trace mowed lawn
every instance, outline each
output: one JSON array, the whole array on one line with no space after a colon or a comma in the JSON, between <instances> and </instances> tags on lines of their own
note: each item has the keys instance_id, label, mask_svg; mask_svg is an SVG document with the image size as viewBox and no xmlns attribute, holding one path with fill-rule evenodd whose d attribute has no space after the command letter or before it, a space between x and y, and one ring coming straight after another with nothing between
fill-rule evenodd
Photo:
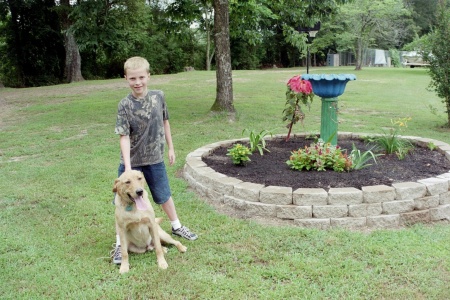
<instances>
[{"instance_id":1,"label":"mowed lawn","mask_svg":"<svg viewBox=\"0 0 450 300\"><path fill-rule=\"evenodd\" d=\"M110 263L109 253L115 240L112 185L116 177L119 158L119 140L114 131L118 101L130 91L124 79L88 81L73 84L23 89L0 88L0 299L450 299L450 224L419 225L395 230L351 231L337 229L325 231L292 227L276 227L233 218L218 213L190 189L180 175L187 154L208 143L241 137L244 129L286 134L287 130L281 119L285 101L286 82L293 76L304 73L305 68L233 71L234 104L237 112L234 122L225 114L212 114L208 111L214 102L216 91L215 72L196 71L170 75L151 75L151 88L165 90L177 160L168 170L173 195L181 221L199 235L197 242L183 241L189 250L182 255L172 246L166 256L169 266L167 270L158 270L154 252L130 256L130 273L120 276L118 268ZM339 97L339 131L380 133L391 126L391 120L412 117L402 134L431 138L450 143L450 130L440 127L448 121L444 106L434 93L426 90L430 80L425 68L366 68L356 73L352 68L323 68L311 68L310 73L353 73L358 79L348 83L345 93ZM320 97L315 97L311 110L306 110L305 126L295 125L293 132L318 132L320 128ZM169 232L170 226L167 218L161 226ZM160 208L154 205L157 216L165 216Z\"/></svg>"}]
</instances>

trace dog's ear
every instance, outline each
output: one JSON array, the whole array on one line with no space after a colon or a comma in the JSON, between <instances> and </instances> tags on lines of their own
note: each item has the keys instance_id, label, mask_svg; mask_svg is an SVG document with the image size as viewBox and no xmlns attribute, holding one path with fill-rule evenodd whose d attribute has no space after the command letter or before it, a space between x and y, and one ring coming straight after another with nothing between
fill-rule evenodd
<instances>
[{"instance_id":1,"label":"dog's ear","mask_svg":"<svg viewBox=\"0 0 450 300\"><path fill-rule=\"evenodd\" d=\"M121 181L118 179L116 179L114 183L113 189L112 190L114 193L117 192L118 187L118 183Z\"/></svg>"},{"instance_id":2,"label":"dog's ear","mask_svg":"<svg viewBox=\"0 0 450 300\"><path fill-rule=\"evenodd\" d=\"M163 219L162 217L157 217L159 218L155 218L155 222L158 224L162 224L160 223L164 220Z\"/></svg>"}]
</instances>

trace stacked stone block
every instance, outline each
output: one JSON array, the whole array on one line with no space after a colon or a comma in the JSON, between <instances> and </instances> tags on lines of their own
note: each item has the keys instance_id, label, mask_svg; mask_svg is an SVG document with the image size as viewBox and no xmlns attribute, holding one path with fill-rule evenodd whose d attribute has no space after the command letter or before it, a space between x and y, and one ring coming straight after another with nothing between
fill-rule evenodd
<instances>
[{"instance_id":1,"label":"stacked stone block","mask_svg":"<svg viewBox=\"0 0 450 300\"><path fill-rule=\"evenodd\" d=\"M331 188L327 191L321 188L301 188L294 190L290 187L268 186L247 182L218 173L209 167L202 161L202 157L208 155L217 147L231 144L238 141L242 142L248 139L239 139L220 142L205 146L194 151L187 156L184 168L184 176L188 183L201 197L205 197L213 201L222 203L241 211L242 215L279 218L285 220L291 220L292 224L307 228L317 228L321 229L336 228L360 229L367 228L373 229L390 228L418 223L424 223L442 220L450 220L450 193L449 188L450 172L432 178L428 178L412 182L395 183L390 186L385 185L365 186L359 189L353 187L339 188ZM450 160L450 145L439 141L417 137L405 137L422 147L432 141L437 147ZM339 138L349 137L359 138L368 134L342 133ZM284 138L280 134L274 138Z\"/></svg>"}]
</instances>

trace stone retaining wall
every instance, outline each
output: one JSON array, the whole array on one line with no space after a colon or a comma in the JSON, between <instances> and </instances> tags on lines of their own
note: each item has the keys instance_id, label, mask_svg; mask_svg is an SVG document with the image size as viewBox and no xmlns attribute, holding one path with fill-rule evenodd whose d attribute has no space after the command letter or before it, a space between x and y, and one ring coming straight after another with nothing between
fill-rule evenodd
<instances>
[{"instance_id":1,"label":"stone retaining wall","mask_svg":"<svg viewBox=\"0 0 450 300\"><path fill-rule=\"evenodd\" d=\"M225 204L250 216L277 218L291 221L293 225L305 227L325 229L336 227L354 229L373 228L390 228L422 222L427 222L443 220L450 220L450 194L449 190L450 172L434 177L412 182L395 183L390 186L383 185L365 186L359 189L353 187L339 188L331 188L327 191L321 188L301 188L294 190L290 187L268 186L247 182L216 172L202 161L202 156L207 156L217 147L230 145L238 141L248 141L248 139L237 139L218 142L204 146L188 154L184 168L184 177L192 188L202 197ZM450 159L450 145L440 141L424 138L408 136L403 136L419 146L425 147L430 142L434 143L440 152ZM349 138L356 139L369 134L347 133L340 133L338 138ZM272 138L284 138L286 135L277 135Z\"/></svg>"}]
</instances>

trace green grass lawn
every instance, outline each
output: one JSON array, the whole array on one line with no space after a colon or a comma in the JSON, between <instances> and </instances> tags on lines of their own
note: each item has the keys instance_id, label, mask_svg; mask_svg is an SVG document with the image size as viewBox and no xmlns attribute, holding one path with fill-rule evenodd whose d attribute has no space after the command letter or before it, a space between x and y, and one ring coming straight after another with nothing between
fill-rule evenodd
<instances>
[{"instance_id":1,"label":"green grass lawn","mask_svg":"<svg viewBox=\"0 0 450 300\"><path fill-rule=\"evenodd\" d=\"M173 246L166 257L170 267L164 271L158 270L154 252L130 256L130 273L120 275L117 267L110 263L109 252L115 240L112 185L116 177L119 157L119 139L114 133L117 104L129 91L124 79L80 82L75 84L23 89L0 89L0 299L448 299L450 294L450 225L417 225L399 230L379 230L371 232L352 232L344 230L324 231L291 227L272 227L220 215L189 189L185 181L178 176L188 153L206 144L222 140L242 137L243 128L259 132L264 129L286 134L287 130L281 119L285 101L286 81L305 69L274 69L261 71L233 71L234 103L237 113L235 122L230 122L225 114L212 115L208 112L215 99L215 72L198 71L151 77L151 88L164 90L169 108L172 131L177 157L177 163L168 169L173 195L181 221L200 235L196 242L183 241L189 250L181 255ZM348 83L345 93L339 97L339 131L378 133L390 126L392 119L412 117L403 134L432 138L450 143L450 131L441 127L446 121L445 109L439 98L426 90L430 79L425 69L367 68L356 73L352 68L313 68L310 73L354 73L358 79ZM303 126L294 125L294 132L317 132L320 128L320 98L316 97ZM157 216L165 216L160 208L154 205ZM169 232L170 225L167 219L161 226ZM438 114L431 114L430 105L438 109Z\"/></svg>"}]
</instances>

